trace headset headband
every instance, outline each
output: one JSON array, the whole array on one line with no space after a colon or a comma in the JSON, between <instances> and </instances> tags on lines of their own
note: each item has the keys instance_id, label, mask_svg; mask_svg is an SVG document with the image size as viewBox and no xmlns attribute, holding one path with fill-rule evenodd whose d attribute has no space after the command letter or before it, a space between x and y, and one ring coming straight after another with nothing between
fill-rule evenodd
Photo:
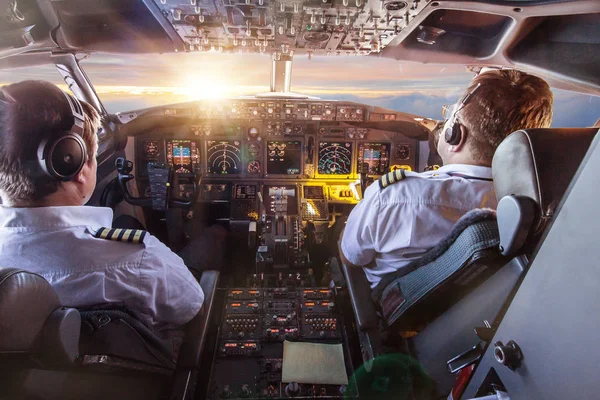
<instances>
[{"instance_id":1,"label":"headset headband","mask_svg":"<svg viewBox=\"0 0 600 400\"><path fill-rule=\"evenodd\" d=\"M451 121L450 125L446 130L444 134L445 138L445 141L451 145L456 145L460 143L461 137L460 124L457 123L457 116L458 112L462 110L470 100L474 94L480 87L482 83L478 83L477 86L464 96L460 103L454 110L451 116L450 121Z\"/></svg>"}]
</instances>

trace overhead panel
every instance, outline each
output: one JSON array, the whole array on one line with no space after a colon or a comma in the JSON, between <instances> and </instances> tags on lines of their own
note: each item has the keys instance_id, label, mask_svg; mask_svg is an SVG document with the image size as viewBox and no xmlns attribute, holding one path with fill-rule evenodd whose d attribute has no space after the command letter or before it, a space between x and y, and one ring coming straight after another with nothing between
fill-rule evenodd
<instances>
[{"instance_id":1,"label":"overhead panel","mask_svg":"<svg viewBox=\"0 0 600 400\"><path fill-rule=\"evenodd\" d=\"M154 0L185 43L187 51L211 51L229 53L271 53L276 51L315 55L365 55L379 52L397 36L428 2L407 0L230 0L208 1L204 0Z\"/></svg>"}]
</instances>

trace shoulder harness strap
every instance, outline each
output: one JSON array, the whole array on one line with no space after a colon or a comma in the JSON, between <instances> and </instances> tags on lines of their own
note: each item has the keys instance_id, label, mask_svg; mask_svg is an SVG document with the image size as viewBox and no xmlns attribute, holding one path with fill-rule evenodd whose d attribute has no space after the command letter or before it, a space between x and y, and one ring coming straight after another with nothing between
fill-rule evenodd
<instances>
[{"instance_id":1,"label":"shoulder harness strap","mask_svg":"<svg viewBox=\"0 0 600 400\"><path fill-rule=\"evenodd\" d=\"M384 175L378 180L379 182L380 189L383 189L390 185L406 178L406 175L404 169L398 169Z\"/></svg>"},{"instance_id":2,"label":"shoulder harness strap","mask_svg":"<svg viewBox=\"0 0 600 400\"><path fill-rule=\"evenodd\" d=\"M145 230L133 229L127 229L109 228L103 227L94 232L93 236L97 238L106 239L116 241L134 243L142 243L147 233Z\"/></svg>"}]
</instances>

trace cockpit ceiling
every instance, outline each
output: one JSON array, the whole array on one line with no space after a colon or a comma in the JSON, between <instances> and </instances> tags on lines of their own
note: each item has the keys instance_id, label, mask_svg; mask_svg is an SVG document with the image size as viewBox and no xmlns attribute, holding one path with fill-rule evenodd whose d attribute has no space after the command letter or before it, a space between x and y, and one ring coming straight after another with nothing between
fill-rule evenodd
<instances>
[{"instance_id":1,"label":"cockpit ceiling","mask_svg":"<svg viewBox=\"0 0 600 400\"><path fill-rule=\"evenodd\" d=\"M3 57L29 52L50 51L133 53L204 52L281 54L286 53L307 56L344 56L367 55L429 63L516 67L544 77L556 86L600 95L600 25L600 1L594 0L498 0L476 1L436 0L60 0L17 0L23 18L17 18L10 9L0 11L8 22L0 27L0 67L16 63L2 62Z\"/></svg>"}]
</instances>

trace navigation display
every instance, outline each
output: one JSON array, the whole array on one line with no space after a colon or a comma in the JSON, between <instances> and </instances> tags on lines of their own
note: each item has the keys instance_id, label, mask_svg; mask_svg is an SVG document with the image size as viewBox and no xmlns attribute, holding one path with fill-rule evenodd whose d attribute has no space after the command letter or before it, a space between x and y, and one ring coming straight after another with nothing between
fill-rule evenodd
<instances>
[{"instance_id":1,"label":"navigation display","mask_svg":"<svg viewBox=\"0 0 600 400\"><path fill-rule=\"evenodd\" d=\"M351 174L352 162L352 143L348 142L320 142L319 145L318 174L337 175L347 175Z\"/></svg>"},{"instance_id":2,"label":"navigation display","mask_svg":"<svg viewBox=\"0 0 600 400\"><path fill-rule=\"evenodd\" d=\"M267 165L266 174L283 175L297 175L301 173L302 153L302 145L301 141L267 141Z\"/></svg>"},{"instance_id":3,"label":"navigation display","mask_svg":"<svg viewBox=\"0 0 600 400\"><path fill-rule=\"evenodd\" d=\"M196 143L189 140L169 140L167 143L167 161L177 174L192 174L194 170L194 164L198 164L198 155L196 145Z\"/></svg>"},{"instance_id":4,"label":"navigation display","mask_svg":"<svg viewBox=\"0 0 600 400\"><path fill-rule=\"evenodd\" d=\"M211 174L238 174L242 172L241 154L240 147L240 141L228 141L207 141L208 172Z\"/></svg>"},{"instance_id":5,"label":"navigation display","mask_svg":"<svg viewBox=\"0 0 600 400\"><path fill-rule=\"evenodd\" d=\"M367 175L382 175L387 172L389 165L389 159L390 143L361 143L359 146L357 170L359 172L361 172L363 162L368 165Z\"/></svg>"}]
</instances>

